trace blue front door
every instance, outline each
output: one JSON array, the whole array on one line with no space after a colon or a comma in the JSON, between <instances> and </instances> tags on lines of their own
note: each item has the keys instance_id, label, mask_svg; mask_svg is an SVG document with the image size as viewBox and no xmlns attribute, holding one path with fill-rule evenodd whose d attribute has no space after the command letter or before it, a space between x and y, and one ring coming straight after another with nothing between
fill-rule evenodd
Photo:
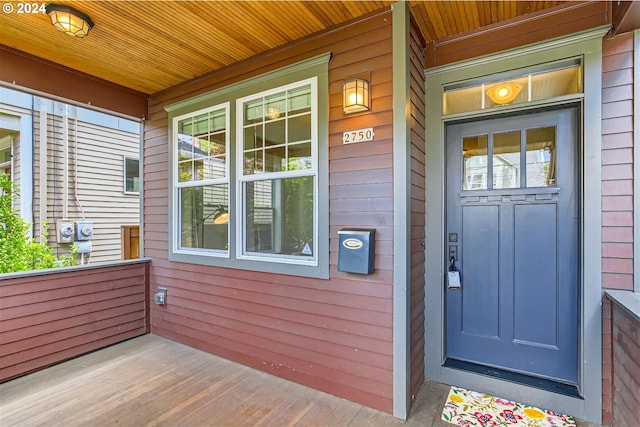
<instances>
[{"instance_id":1,"label":"blue front door","mask_svg":"<svg viewBox=\"0 0 640 427\"><path fill-rule=\"evenodd\" d=\"M460 288L452 288L446 282L446 357L448 361L458 361L573 385L578 383L578 318L579 278L578 235L579 221L577 108L566 109L448 125L446 131L447 155L446 239L447 271L451 265L460 273Z\"/></svg>"}]
</instances>

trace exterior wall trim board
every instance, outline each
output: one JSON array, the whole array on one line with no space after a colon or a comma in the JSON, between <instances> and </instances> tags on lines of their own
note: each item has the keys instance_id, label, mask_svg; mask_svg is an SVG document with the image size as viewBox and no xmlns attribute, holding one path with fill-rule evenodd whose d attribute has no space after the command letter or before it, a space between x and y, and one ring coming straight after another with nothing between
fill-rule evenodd
<instances>
[{"instance_id":1,"label":"exterior wall trim board","mask_svg":"<svg viewBox=\"0 0 640 427\"><path fill-rule=\"evenodd\" d=\"M635 293L640 293L640 160L640 121L640 29L634 31L634 48L633 52L634 70L633 83L634 81L634 100L633 113L634 111L633 126L634 131L633 138L633 158L635 159L633 177L634 187L633 191L634 197L634 212L633 225L634 225L633 270L634 274L633 285Z\"/></svg>"},{"instance_id":2,"label":"exterior wall trim board","mask_svg":"<svg viewBox=\"0 0 640 427\"><path fill-rule=\"evenodd\" d=\"M406 420L409 412L410 404L410 314L411 234L410 165L410 105L410 88L409 51L409 11L406 2L399 2L392 5L393 43L393 196L394 203L393 218L393 416Z\"/></svg>"},{"instance_id":3,"label":"exterior wall trim board","mask_svg":"<svg viewBox=\"0 0 640 427\"><path fill-rule=\"evenodd\" d=\"M460 70L465 70L473 67L484 66L518 57L526 56L550 50L591 40L595 37L601 38L608 33L610 29L610 25L606 25L597 28L584 31L564 37L561 37L523 47L514 48L495 54L491 54L482 56L468 60L429 68L425 70L425 76L448 73Z\"/></svg>"}]
</instances>

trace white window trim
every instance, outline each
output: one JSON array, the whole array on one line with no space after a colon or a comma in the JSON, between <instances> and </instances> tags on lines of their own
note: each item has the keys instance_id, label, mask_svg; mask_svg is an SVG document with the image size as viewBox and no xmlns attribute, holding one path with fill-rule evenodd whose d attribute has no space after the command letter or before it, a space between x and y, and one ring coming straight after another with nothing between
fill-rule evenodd
<instances>
[{"instance_id":1,"label":"white window trim","mask_svg":"<svg viewBox=\"0 0 640 427\"><path fill-rule=\"evenodd\" d=\"M236 258L240 259L312 266L318 266L318 227L317 223L318 213L318 109L317 76L236 99L236 178L236 211L242 214L237 216L236 229ZM244 150L243 152L244 119L243 114L237 114L243 111L243 103L254 99L268 96L272 94L300 87L306 85L311 85L311 149L312 165L310 169L291 171L273 172L245 175L243 166ZM244 222L246 217L243 187L245 183L308 176L314 177L314 191L313 210L314 214L313 247L313 258L301 257L293 255L273 254L266 254L254 252L244 252L246 241Z\"/></svg>"},{"instance_id":2,"label":"white window trim","mask_svg":"<svg viewBox=\"0 0 640 427\"><path fill-rule=\"evenodd\" d=\"M182 219L180 213L180 200L179 189L184 188L190 188L226 184L229 189L230 173L230 102L225 102L216 105L173 117L172 124L171 160L173 164L171 182L173 197L173 205L172 209L173 221L173 230L169 231L173 233L173 252L186 255L196 255L210 256L224 258L229 258L229 250L197 248L185 248L180 246L181 242L181 229ZM211 112L218 110L225 110L225 177L205 180L184 182L179 182L178 178L179 172L177 150L178 152L178 124L181 120L192 117ZM228 226L230 229L233 218L231 214ZM231 209L231 201L229 198L228 203L228 209Z\"/></svg>"},{"instance_id":3,"label":"white window trim","mask_svg":"<svg viewBox=\"0 0 640 427\"><path fill-rule=\"evenodd\" d=\"M134 160L138 161L138 179L140 180L141 175L139 170L140 166L140 161L139 157L127 154L123 155L123 193L127 195L138 195L141 193L138 191L127 191L127 160Z\"/></svg>"}]
</instances>

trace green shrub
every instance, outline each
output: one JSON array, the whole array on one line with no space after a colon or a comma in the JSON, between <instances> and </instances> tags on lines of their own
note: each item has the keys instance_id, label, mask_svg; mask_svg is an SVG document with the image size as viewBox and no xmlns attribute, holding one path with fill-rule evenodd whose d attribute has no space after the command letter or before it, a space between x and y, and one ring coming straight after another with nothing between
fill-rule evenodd
<instances>
[{"instance_id":1,"label":"green shrub","mask_svg":"<svg viewBox=\"0 0 640 427\"><path fill-rule=\"evenodd\" d=\"M0 174L0 273L4 273L26 271L76 265L77 261L76 251L73 247L70 256L55 257L53 249L46 244L48 235L46 232L47 224L43 224L42 243L37 242L29 236L30 224L26 223L13 208L13 199L19 195L17 186L10 181L8 174Z\"/></svg>"}]
</instances>

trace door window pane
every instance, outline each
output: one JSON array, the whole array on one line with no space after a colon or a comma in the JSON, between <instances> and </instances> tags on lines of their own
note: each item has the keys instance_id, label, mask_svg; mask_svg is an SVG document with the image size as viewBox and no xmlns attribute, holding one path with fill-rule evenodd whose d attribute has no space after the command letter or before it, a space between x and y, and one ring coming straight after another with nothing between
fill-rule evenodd
<instances>
[{"instance_id":1,"label":"door window pane","mask_svg":"<svg viewBox=\"0 0 640 427\"><path fill-rule=\"evenodd\" d=\"M547 128L529 129L526 132L526 171L526 187L532 187L555 186L557 173L556 166L556 127L545 127Z\"/></svg>"},{"instance_id":2,"label":"door window pane","mask_svg":"<svg viewBox=\"0 0 640 427\"><path fill-rule=\"evenodd\" d=\"M514 132L498 133L493 135L493 189L520 188L520 154L521 134L519 130Z\"/></svg>"},{"instance_id":3,"label":"door window pane","mask_svg":"<svg viewBox=\"0 0 640 427\"><path fill-rule=\"evenodd\" d=\"M488 142L488 135L477 135L463 138L463 146L462 150L463 158L463 190L474 190L487 189L487 180L488 164L487 160Z\"/></svg>"}]
</instances>

